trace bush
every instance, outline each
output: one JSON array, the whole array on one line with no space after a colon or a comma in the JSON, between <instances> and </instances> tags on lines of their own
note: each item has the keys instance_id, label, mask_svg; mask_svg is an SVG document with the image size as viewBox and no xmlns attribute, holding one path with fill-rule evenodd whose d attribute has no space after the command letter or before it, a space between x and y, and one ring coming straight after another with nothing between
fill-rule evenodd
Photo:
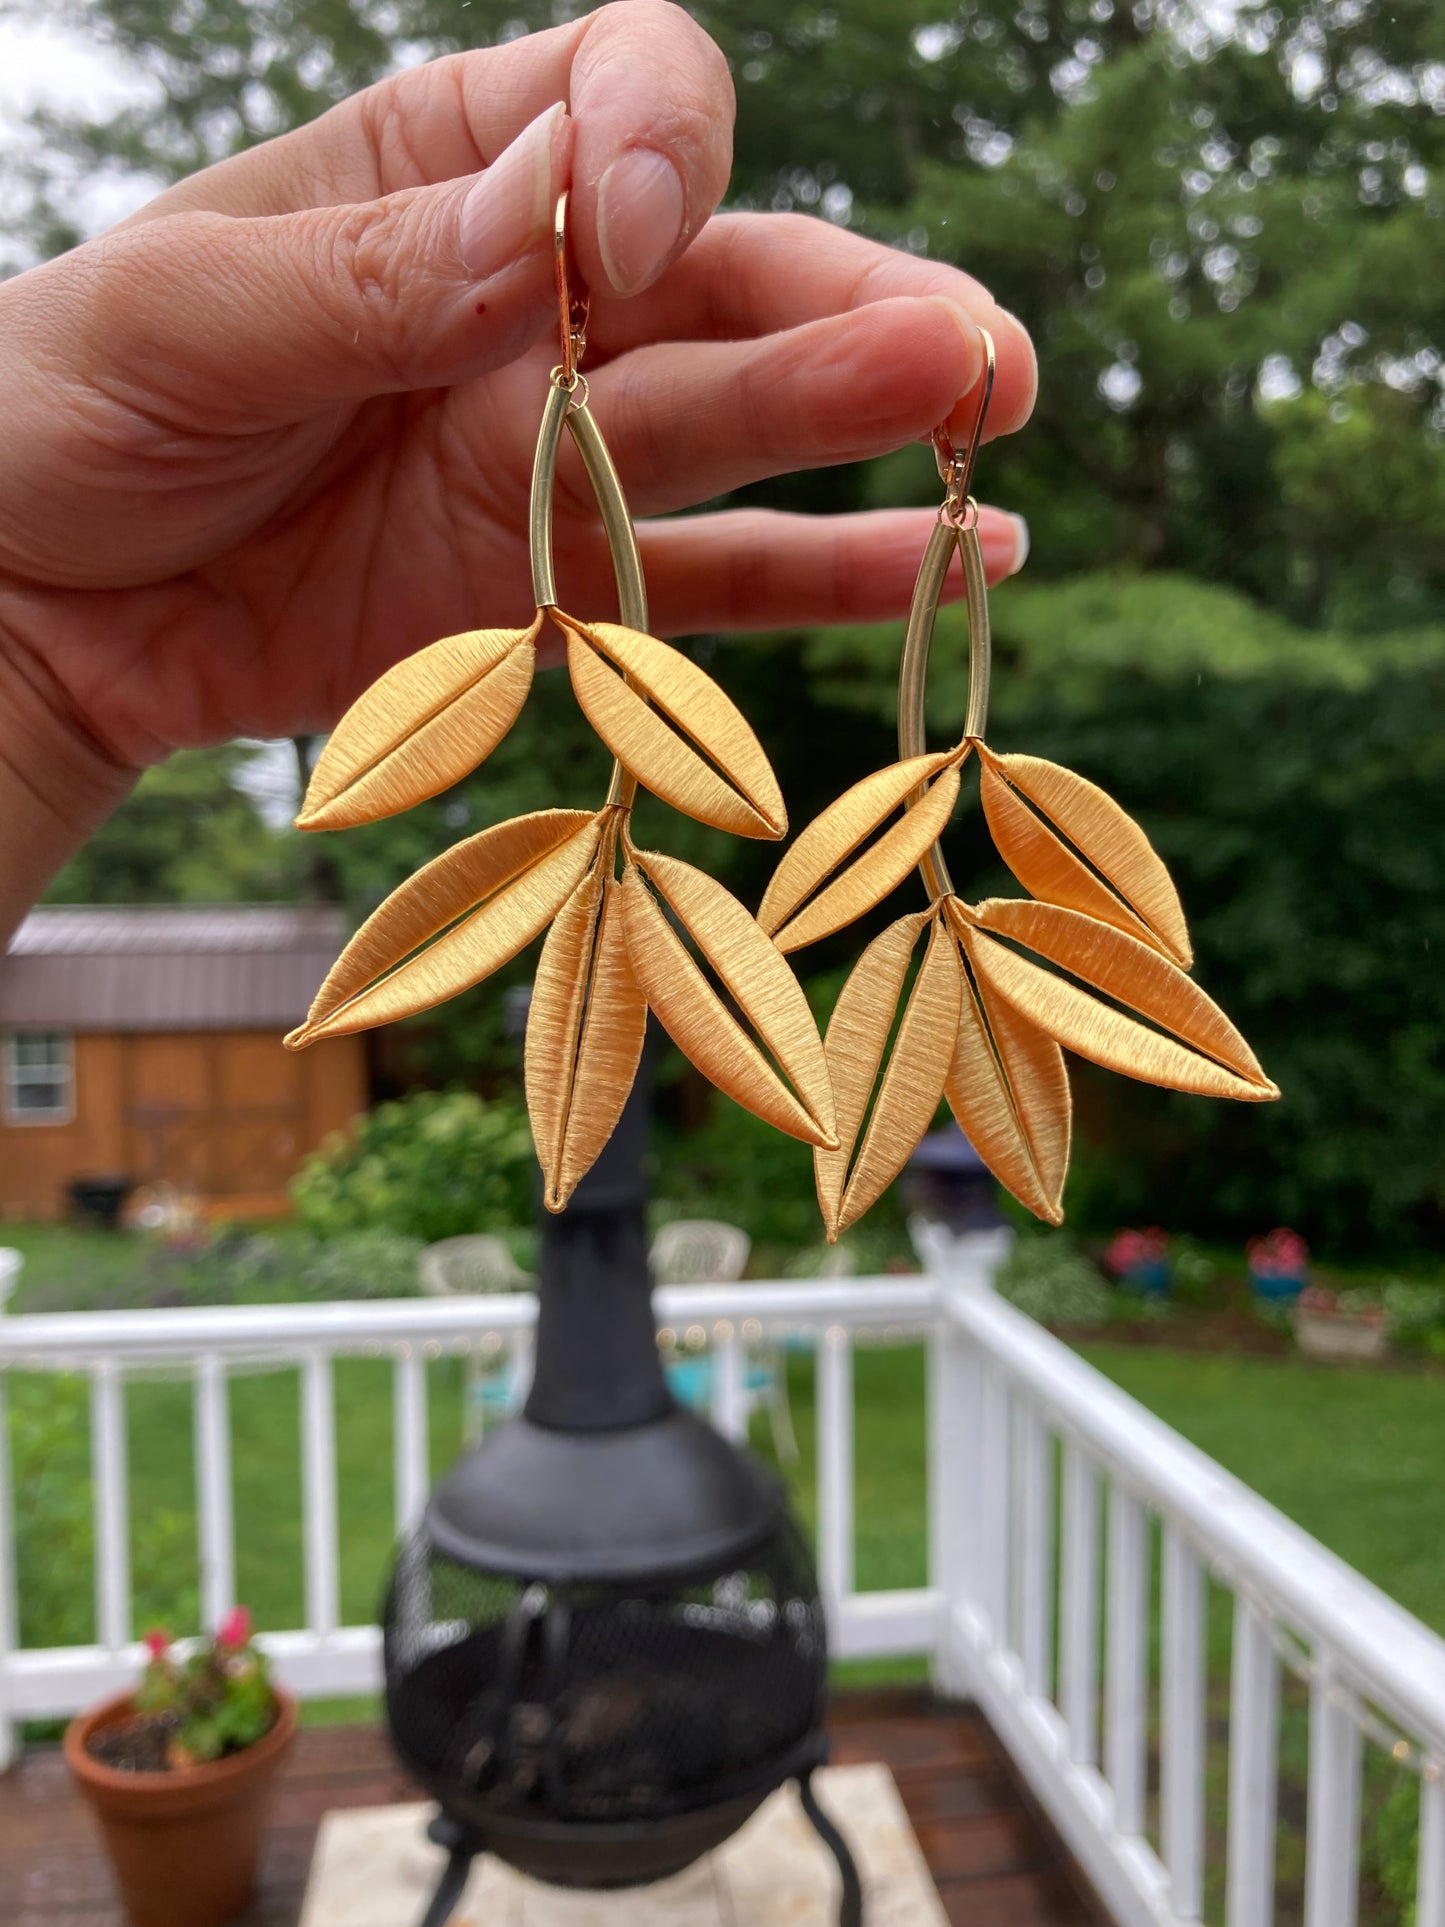
<instances>
[{"instance_id":1,"label":"bush","mask_svg":"<svg viewBox=\"0 0 1445 1927\"><path fill-rule=\"evenodd\" d=\"M1086 1328L1104 1325L1115 1315L1116 1299L1096 1268L1080 1251L1069 1236L1059 1233L1037 1233L1018 1236L995 1281L1000 1295L1040 1324Z\"/></svg>"},{"instance_id":2,"label":"bush","mask_svg":"<svg viewBox=\"0 0 1445 1927\"><path fill-rule=\"evenodd\" d=\"M334 1135L302 1168L290 1187L297 1218L311 1234L327 1240L363 1232L386 1232L426 1242L529 1223L537 1171L525 1111L514 1098L488 1100L469 1092L416 1092L404 1099L380 1105L357 1120L349 1133Z\"/></svg>"}]
</instances>

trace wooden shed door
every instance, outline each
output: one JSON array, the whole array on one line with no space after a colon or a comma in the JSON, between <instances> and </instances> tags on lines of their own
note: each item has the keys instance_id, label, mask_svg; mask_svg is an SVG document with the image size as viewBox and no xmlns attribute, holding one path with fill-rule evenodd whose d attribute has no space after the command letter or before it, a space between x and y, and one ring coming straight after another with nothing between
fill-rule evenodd
<instances>
[{"instance_id":1,"label":"wooden shed door","mask_svg":"<svg viewBox=\"0 0 1445 1927\"><path fill-rule=\"evenodd\" d=\"M274 1032L127 1037L124 1071L125 1108L132 1169L143 1182L165 1181L208 1198L257 1197L283 1193L303 1147L304 1091L301 1063L285 1051Z\"/></svg>"}]
</instances>

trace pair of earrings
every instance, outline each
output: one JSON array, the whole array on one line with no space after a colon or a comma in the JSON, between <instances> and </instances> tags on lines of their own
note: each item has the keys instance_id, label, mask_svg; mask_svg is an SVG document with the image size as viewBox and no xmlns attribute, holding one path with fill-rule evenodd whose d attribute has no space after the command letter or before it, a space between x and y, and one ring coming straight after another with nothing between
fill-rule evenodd
<instances>
[{"instance_id":1,"label":"pair of earrings","mask_svg":"<svg viewBox=\"0 0 1445 1927\"><path fill-rule=\"evenodd\" d=\"M549 1209L560 1210L611 1134L637 1073L649 1008L699 1071L741 1105L813 1148L819 1200L830 1241L862 1215L902 1168L945 1097L986 1165L1036 1215L1059 1223L1072 1114L1063 1046L1124 1074L1176 1089L1256 1101L1279 1095L1235 1027L1191 979L1188 936L1174 885L1140 828L1095 785L1055 764L986 747L990 649L987 598L970 484L993 380L992 342L977 421L963 451L941 427L933 437L945 497L917 579L900 666L899 762L856 783L801 833L778 867L756 917L703 870L631 842L630 811L639 784L693 818L739 835L779 839L788 829L783 799L765 752L741 712L695 663L651 635L634 525L580 374L588 310L568 284L565 194L554 224L562 358L551 372L533 469L529 524L536 617L526 630L479 630L441 640L390 669L345 714L318 760L297 824L304 829L339 829L391 815L446 790L476 767L505 735L526 701L544 620L562 631L573 693L616 762L599 811L542 810L487 829L446 851L399 887L359 929L324 982L290 1048L418 1013L487 978L546 929L528 1020L524 1086ZM617 581L621 623L582 621L561 610L555 589L551 521L556 459L565 427L594 490ZM929 904L892 924L861 953L822 1040L786 955L845 927L880 903L918 866ZM964 731L953 749L925 751L924 692L932 630L954 548L961 553L968 607L969 685ZM968 904L955 893L939 843L970 756L978 761L985 819L1001 856L1031 897ZM904 988L920 940L924 953L905 1000ZM727 1001L677 934L687 934Z\"/></svg>"}]
</instances>

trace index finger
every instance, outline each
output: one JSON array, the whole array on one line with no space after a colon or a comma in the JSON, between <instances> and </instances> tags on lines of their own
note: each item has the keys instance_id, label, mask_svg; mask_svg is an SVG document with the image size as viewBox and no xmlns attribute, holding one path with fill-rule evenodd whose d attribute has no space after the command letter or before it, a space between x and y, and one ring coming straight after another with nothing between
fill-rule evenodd
<instances>
[{"instance_id":1,"label":"index finger","mask_svg":"<svg viewBox=\"0 0 1445 1927\"><path fill-rule=\"evenodd\" d=\"M734 97L726 60L710 37L673 0L616 0L570 24L529 34L499 46L451 55L393 75L344 101L315 121L204 170L166 191L130 218L137 223L192 209L250 218L368 202L398 191L456 179L485 169L549 106L564 100L575 126L570 222L573 248L585 283L601 291L626 270L634 291L650 282L703 227L724 193L730 169ZM665 175L647 163L662 161L676 180L675 195ZM638 260L650 243L654 251L638 273Z\"/></svg>"},{"instance_id":2,"label":"index finger","mask_svg":"<svg viewBox=\"0 0 1445 1927\"><path fill-rule=\"evenodd\" d=\"M685 254L668 269L643 301L621 301L599 290L594 295L588 338L593 348L611 357L659 340L753 339L897 297L943 296L994 336L998 367L985 437L1016 430L1028 419L1037 392L1037 365L1028 330L978 280L956 267L892 249L810 215L745 213L715 215ZM961 434L971 426L972 411L962 396L949 422Z\"/></svg>"}]
</instances>

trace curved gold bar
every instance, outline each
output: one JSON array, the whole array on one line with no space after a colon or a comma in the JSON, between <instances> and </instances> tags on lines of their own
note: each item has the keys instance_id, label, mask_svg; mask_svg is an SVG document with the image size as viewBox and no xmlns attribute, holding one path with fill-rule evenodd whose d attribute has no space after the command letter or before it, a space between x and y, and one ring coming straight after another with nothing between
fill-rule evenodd
<instances>
[{"instance_id":1,"label":"curved gold bar","mask_svg":"<svg viewBox=\"0 0 1445 1927\"><path fill-rule=\"evenodd\" d=\"M930 536L916 580L900 662L898 704L898 740L900 757L906 759L926 753L925 702L928 662L934 626L955 541L962 559L967 599L969 643L969 684L964 733L969 738L981 738L986 728L991 660L991 635L982 554L975 527L960 529L941 519ZM918 867L931 897L954 893L941 845L935 841ZM923 794L921 790L909 799L909 807Z\"/></svg>"},{"instance_id":2,"label":"curved gold bar","mask_svg":"<svg viewBox=\"0 0 1445 1927\"><path fill-rule=\"evenodd\" d=\"M552 503L557 453L563 421L571 405L573 394L554 380L551 384L539 431L534 460L529 509L529 530L531 565L535 601L539 609L557 606L552 544Z\"/></svg>"},{"instance_id":3,"label":"curved gold bar","mask_svg":"<svg viewBox=\"0 0 1445 1927\"><path fill-rule=\"evenodd\" d=\"M645 581L635 532L619 476L601 433L585 402L577 399L577 386L569 389L554 379L540 428L534 462L529 518L530 545L534 593L539 608L557 607L552 540L552 509L557 453L563 422L572 436L597 501L617 583L620 619L625 626L646 634L649 620ZM636 781L615 761L605 806L630 807L636 792Z\"/></svg>"},{"instance_id":4,"label":"curved gold bar","mask_svg":"<svg viewBox=\"0 0 1445 1927\"><path fill-rule=\"evenodd\" d=\"M898 738L900 758L907 760L925 752L925 697L928 661L933 629L952 552L960 533L949 523L940 521L935 527L924 552L912 598L899 672L898 713ZM940 844L935 841L918 866L930 898L952 894L953 887ZM909 799L908 808L919 798L921 790Z\"/></svg>"}]
</instances>

